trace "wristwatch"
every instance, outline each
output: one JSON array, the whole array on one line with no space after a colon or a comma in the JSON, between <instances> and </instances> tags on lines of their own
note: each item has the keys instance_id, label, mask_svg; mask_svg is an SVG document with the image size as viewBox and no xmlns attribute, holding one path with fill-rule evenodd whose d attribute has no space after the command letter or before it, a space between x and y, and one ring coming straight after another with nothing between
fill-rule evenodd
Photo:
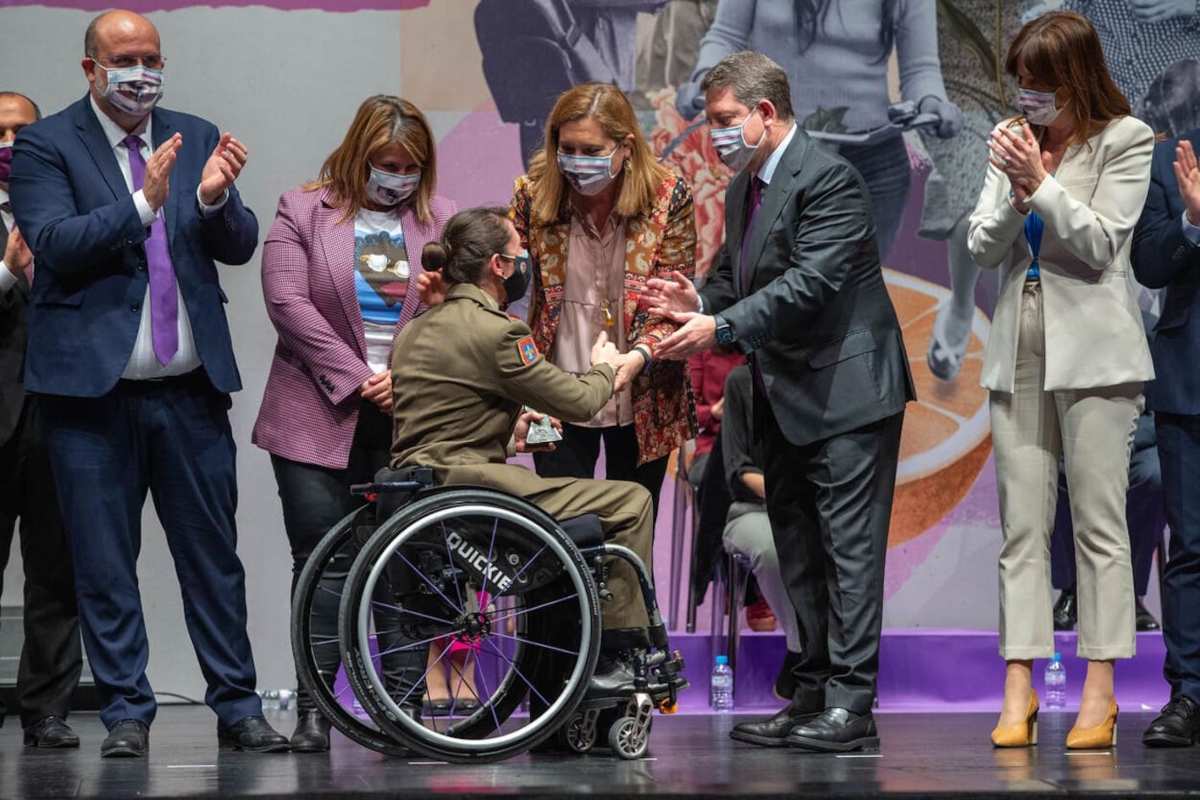
<instances>
[{"instance_id":1,"label":"wristwatch","mask_svg":"<svg viewBox=\"0 0 1200 800\"><path fill-rule=\"evenodd\" d=\"M732 345L736 339L733 327L722 315L715 315L714 320L716 325L715 332L715 338L717 343L724 346Z\"/></svg>"}]
</instances>

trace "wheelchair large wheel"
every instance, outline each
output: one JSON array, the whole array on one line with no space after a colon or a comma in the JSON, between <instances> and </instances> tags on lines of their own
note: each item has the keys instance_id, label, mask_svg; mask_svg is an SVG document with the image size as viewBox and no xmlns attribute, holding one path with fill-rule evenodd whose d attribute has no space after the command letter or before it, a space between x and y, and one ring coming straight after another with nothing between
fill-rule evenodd
<instances>
[{"instance_id":1,"label":"wheelchair large wheel","mask_svg":"<svg viewBox=\"0 0 1200 800\"><path fill-rule=\"evenodd\" d=\"M336 667L341 664L340 649L334 618L331 631L321 631L319 620L314 633L314 607L323 605L331 611L339 608L346 575L367 536L359 534L359 526L373 523L372 505L364 505L339 521L323 538L310 555L298 580L293 599L291 634L293 654L300 683L308 692L320 712L347 738L375 751L400 756L408 752L372 725L356 716L346 705L354 700L350 684L335 692ZM338 654L331 663L330 653Z\"/></svg>"},{"instance_id":2,"label":"wheelchair large wheel","mask_svg":"<svg viewBox=\"0 0 1200 800\"><path fill-rule=\"evenodd\" d=\"M354 561L342 599L339 634L344 664L357 697L381 730L402 744L435 759L463 762L503 759L521 753L556 732L575 711L594 669L599 650L600 616L596 586L585 559L553 519L522 499L487 489L449 488L428 495L399 511L379 527ZM476 705L459 714L452 705L449 717L419 719L420 699L431 668L444 668L453 642L467 651L462 669L448 662L459 675L474 668ZM380 637L377 658L372 658L371 641L381 623L392 628L386 642ZM439 640L444 645L438 661L426 667L429 646ZM528 696L530 714L518 709Z\"/></svg>"}]
</instances>

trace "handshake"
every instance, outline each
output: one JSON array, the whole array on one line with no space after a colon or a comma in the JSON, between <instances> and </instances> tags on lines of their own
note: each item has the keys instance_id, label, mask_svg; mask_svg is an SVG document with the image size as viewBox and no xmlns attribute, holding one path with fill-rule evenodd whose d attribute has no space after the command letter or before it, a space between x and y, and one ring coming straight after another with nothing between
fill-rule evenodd
<instances>
[{"instance_id":1,"label":"handshake","mask_svg":"<svg viewBox=\"0 0 1200 800\"><path fill-rule=\"evenodd\" d=\"M606 333L602 331L597 338L591 350L591 362L593 367L602 364L607 364L614 370L614 393L621 391L626 388L641 371L647 363L647 359L640 349L634 349L625 354L620 353L616 345L609 341Z\"/></svg>"}]
</instances>

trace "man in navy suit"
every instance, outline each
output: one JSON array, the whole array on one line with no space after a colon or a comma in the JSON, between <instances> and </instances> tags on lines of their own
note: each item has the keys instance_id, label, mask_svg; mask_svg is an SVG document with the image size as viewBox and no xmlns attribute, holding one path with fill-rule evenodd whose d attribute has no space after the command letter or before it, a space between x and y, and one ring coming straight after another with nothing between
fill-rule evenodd
<instances>
[{"instance_id":1,"label":"man in navy suit","mask_svg":"<svg viewBox=\"0 0 1200 800\"><path fill-rule=\"evenodd\" d=\"M1171 699L1144 734L1143 742L1150 746L1190 746L1200 737L1200 500L1195 489L1200 482L1200 375L1195 368L1200 355L1200 170L1194 150L1200 146L1200 129L1157 146L1153 157L1151 182L1146 204L1134 236L1132 262L1138 281L1151 288L1167 287L1166 297L1151 347L1157 379L1146 386L1148 406L1154 411L1168 523L1171 531L1169 560L1165 571L1163 591L1163 631L1167 652L1164 674L1172 689Z\"/></svg>"},{"instance_id":2,"label":"man in navy suit","mask_svg":"<svg viewBox=\"0 0 1200 800\"><path fill-rule=\"evenodd\" d=\"M0 250L4 254L0 260L0 587L18 527L24 572L24 637L16 686L17 703L26 746L50 748L77 748L80 740L67 723L71 696L78 684L82 665L80 632L68 538L61 519L37 397L25 394L22 377L26 344L29 278L35 265L14 219L8 193L12 143L17 133L41 117L32 99L13 91L0 91ZM4 722L5 708L0 702L0 726Z\"/></svg>"},{"instance_id":3,"label":"man in navy suit","mask_svg":"<svg viewBox=\"0 0 1200 800\"><path fill-rule=\"evenodd\" d=\"M104 702L101 718L110 731L100 750L103 756L144 756L157 706L145 673L149 655L136 572L142 508L149 490L168 539L182 591L186 624L208 686L205 700L217 715L220 742L252 751L287 750L287 741L263 720L246 626L244 572L236 551L235 447L228 418L229 393L241 389L214 260L242 265L253 256L259 227L233 185L248 157L244 145L204 120L156 107L162 93L164 64L157 30L145 17L117 10L97 17L87 29L82 67L90 86L87 97L22 131L16 140L10 189L17 221L36 259L29 318L25 389L39 395L62 512L71 536L85 649Z\"/></svg>"}]
</instances>

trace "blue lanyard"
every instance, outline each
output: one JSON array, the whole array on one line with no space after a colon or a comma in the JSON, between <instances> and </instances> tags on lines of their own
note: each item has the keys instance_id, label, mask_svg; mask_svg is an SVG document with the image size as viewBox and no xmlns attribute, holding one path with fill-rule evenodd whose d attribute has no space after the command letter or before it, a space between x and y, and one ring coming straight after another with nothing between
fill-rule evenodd
<instances>
[{"instance_id":1,"label":"blue lanyard","mask_svg":"<svg viewBox=\"0 0 1200 800\"><path fill-rule=\"evenodd\" d=\"M1044 226L1044 220L1034 211L1030 211L1026 219L1024 228L1026 237L1032 257L1032 261L1026 272L1026 281L1040 281L1040 271L1039 258L1040 248Z\"/></svg>"}]
</instances>

